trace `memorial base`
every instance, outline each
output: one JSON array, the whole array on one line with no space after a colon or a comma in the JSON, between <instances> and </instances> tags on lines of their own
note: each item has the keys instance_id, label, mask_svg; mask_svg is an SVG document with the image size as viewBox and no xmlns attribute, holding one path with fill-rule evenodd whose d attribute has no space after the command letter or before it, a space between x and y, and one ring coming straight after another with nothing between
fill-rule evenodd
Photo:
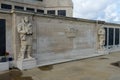
<instances>
[{"instance_id":1,"label":"memorial base","mask_svg":"<svg viewBox=\"0 0 120 80\"><path fill-rule=\"evenodd\" d=\"M10 70L9 69L9 62L0 62L0 71Z\"/></svg>"},{"instance_id":2,"label":"memorial base","mask_svg":"<svg viewBox=\"0 0 120 80\"><path fill-rule=\"evenodd\" d=\"M17 62L17 68L21 70L30 69L36 67L36 60L33 58L29 59L27 59L19 60Z\"/></svg>"},{"instance_id":3,"label":"memorial base","mask_svg":"<svg viewBox=\"0 0 120 80\"><path fill-rule=\"evenodd\" d=\"M105 50L98 50L99 55L100 54L104 54L102 55L106 54L109 54L109 52Z\"/></svg>"}]
</instances>

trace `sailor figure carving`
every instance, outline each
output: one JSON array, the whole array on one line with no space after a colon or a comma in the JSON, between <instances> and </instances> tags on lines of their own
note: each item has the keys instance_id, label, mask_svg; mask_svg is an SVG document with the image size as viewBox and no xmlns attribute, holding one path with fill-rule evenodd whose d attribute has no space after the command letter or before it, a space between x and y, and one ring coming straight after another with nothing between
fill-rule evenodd
<instances>
[{"instance_id":1,"label":"sailor figure carving","mask_svg":"<svg viewBox=\"0 0 120 80\"><path fill-rule=\"evenodd\" d=\"M21 22L21 24L20 22L17 26L17 30L19 34L20 40L20 52L18 58L19 59L32 58L31 56L32 50L32 36L33 34L32 25L29 21L28 17L24 17Z\"/></svg>"},{"instance_id":2,"label":"sailor figure carving","mask_svg":"<svg viewBox=\"0 0 120 80\"><path fill-rule=\"evenodd\" d=\"M99 48L101 51L104 47L105 41L105 30L102 26L98 31L98 38L99 44Z\"/></svg>"}]
</instances>

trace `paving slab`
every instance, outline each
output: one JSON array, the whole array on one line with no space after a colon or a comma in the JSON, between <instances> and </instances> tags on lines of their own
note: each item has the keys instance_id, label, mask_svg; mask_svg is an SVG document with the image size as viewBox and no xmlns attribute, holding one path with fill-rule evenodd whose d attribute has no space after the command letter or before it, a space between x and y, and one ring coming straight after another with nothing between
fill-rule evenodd
<instances>
[{"instance_id":1,"label":"paving slab","mask_svg":"<svg viewBox=\"0 0 120 80\"><path fill-rule=\"evenodd\" d=\"M97 57L91 58L86 59L82 60L73 61L59 64L53 65L45 66L45 69L43 69L44 67L32 69L32 70L23 71L23 76L32 76L33 80L119 80L120 78L120 76L117 74L120 74L120 68L116 66L112 65L112 63L114 63L118 61L120 61L120 52L115 52L117 53L110 53L112 54ZM49 69L50 66L53 67ZM48 70L47 68L48 66Z\"/></svg>"}]
</instances>

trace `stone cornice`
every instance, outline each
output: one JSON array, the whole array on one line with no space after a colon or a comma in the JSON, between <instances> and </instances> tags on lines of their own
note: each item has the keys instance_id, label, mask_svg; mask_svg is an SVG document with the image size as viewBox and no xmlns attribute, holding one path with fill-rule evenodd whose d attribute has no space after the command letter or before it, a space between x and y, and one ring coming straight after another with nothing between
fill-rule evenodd
<instances>
[{"instance_id":1,"label":"stone cornice","mask_svg":"<svg viewBox=\"0 0 120 80\"><path fill-rule=\"evenodd\" d=\"M33 12L22 11L12 10L8 10L0 9L0 13L13 14L11 13L22 14L26 14L36 16L34 15L46 18L49 18L60 19L73 21L82 22L94 23L97 24L95 23L99 24L112 25L116 26L120 26L120 24L115 23L111 23L99 20L92 20L80 18L69 17L65 17L61 16L53 15L41 14Z\"/></svg>"}]
</instances>

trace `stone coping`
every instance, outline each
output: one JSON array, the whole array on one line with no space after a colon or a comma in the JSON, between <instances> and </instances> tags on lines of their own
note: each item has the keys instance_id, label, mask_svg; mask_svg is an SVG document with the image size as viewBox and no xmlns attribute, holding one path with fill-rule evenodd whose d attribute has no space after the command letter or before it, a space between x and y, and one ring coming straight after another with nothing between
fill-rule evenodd
<instances>
[{"instance_id":1,"label":"stone coping","mask_svg":"<svg viewBox=\"0 0 120 80\"><path fill-rule=\"evenodd\" d=\"M4 13L9 14L14 14L12 13L21 14L26 14L36 16L44 17L45 19L45 17L48 18L61 19L73 21L82 22L86 22L91 23L100 24L109 25L120 26L120 24L107 22L99 20L93 20L80 18L68 17L61 16L53 15L42 14L34 12L23 11L13 10L0 9L0 13L2 13L6 14Z\"/></svg>"}]
</instances>

